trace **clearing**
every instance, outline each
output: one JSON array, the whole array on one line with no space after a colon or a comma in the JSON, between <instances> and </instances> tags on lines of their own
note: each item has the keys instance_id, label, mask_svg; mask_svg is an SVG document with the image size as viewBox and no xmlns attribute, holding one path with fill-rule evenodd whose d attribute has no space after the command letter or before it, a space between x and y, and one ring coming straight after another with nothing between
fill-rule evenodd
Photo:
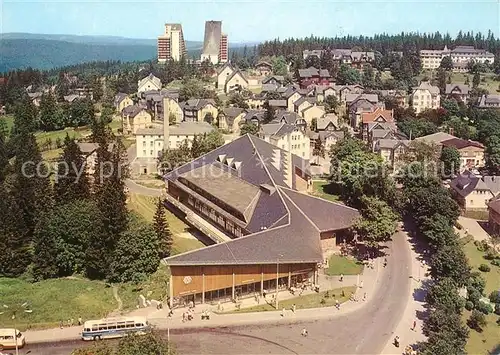
<instances>
[{"instance_id":1,"label":"clearing","mask_svg":"<svg viewBox=\"0 0 500 355\"><path fill-rule=\"evenodd\" d=\"M112 288L101 281L91 281L86 279L74 277L46 280L34 284L21 279L0 278L0 301L12 308L27 301L34 312L29 313L18 312L16 326L22 330L29 328L49 328L58 326L61 319L65 324L69 318L76 322L80 316L84 319L94 319L103 317L116 308L117 304L113 296ZM6 310L0 317L0 323L4 327L13 326L12 314Z\"/></svg>"},{"instance_id":2,"label":"clearing","mask_svg":"<svg viewBox=\"0 0 500 355\"><path fill-rule=\"evenodd\" d=\"M338 300L340 304L346 302L356 290L355 285L350 287L338 288L336 289L315 293L279 301L278 305L280 310L283 308L290 310L295 303L297 309L302 309L326 307L331 307L335 305L335 301ZM253 312L276 311L274 302L272 302L242 309L223 313L246 313ZM344 296L342 296L342 292L344 292Z\"/></svg>"},{"instance_id":3,"label":"clearing","mask_svg":"<svg viewBox=\"0 0 500 355\"><path fill-rule=\"evenodd\" d=\"M354 259L338 255L332 255L328 261L328 269L325 270L326 274L330 276L343 274L344 275L357 275L362 273L364 267L363 263Z\"/></svg>"},{"instance_id":4,"label":"clearing","mask_svg":"<svg viewBox=\"0 0 500 355\"><path fill-rule=\"evenodd\" d=\"M492 313L486 316L487 326L483 328L483 332L481 333L471 329L469 331L469 339L466 348L468 354L488 354L494 347L498 345L498 341L499 327L496 323L499 316ZM464 249L469 261L472 271L478 271L479 265L486 264L490 266L491 270L490 272L480 272L486 282L485 293L487 296L494 290L498 290L498 286L500 278L500 267L491 264L489 260L484 259L484 252L478 250L472 241L464 245ZM468 319L471 313L465 310L464 311L464 320Z\"/></svg>"},{"instance_id":5,"label":"clearing","mask_svg":"<svg viewBox=\"0 0 500 355\"><path fill-rule=\"evenodd\" d=\"M170 230L173 234L173 241L172 254L177 254L204 247L205 245L202 243L191 234L191 227L168 210L165 211ZM140 215L149 222L152 222L156 209L157 200L153 197L130 193L129 208Z\"/></svg>"}]
</instances>

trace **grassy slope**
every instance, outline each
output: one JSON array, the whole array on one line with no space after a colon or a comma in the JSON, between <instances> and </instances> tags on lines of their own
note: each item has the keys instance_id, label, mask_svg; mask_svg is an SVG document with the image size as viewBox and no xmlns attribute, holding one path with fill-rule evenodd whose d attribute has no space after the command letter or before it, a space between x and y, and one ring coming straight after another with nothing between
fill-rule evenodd
<instances>
[{"instance_id":1,"label":"grassy slope","mask_svg":"<svg viewBox=\"0 0 500 355\"><path fill-rule=\"evenodd\" d=\"M485 327L482 333L479 333L474 330L470 330L469 339L466 349L468 354L487 354L494 346L498 345L500 337L500 327L495 323L499 316L492 314L486 316L488 323L487 327ZM473 271L478 271L479 264L487 264L491 267L491 271L487 273L481 273L486 281L485 293L488 295L494 290L498 290L500 279L500 268L496 266L491 265L489 261L483 258L484 253L477 250L476 246L471 242L470 242L464 246L465 251ZM465 310L464 315L464 319L468 319L471 313Z\"/></svg>"},{"instance_id":2,"label":"grassy slope","mask_svg":"<svg viewBox=\"0 0 500 355\"><path fill-rule=\"evenodd\" d=\"M332 255L329 260L329 266L326 272L329 275L338 275L342 274L347 275L356 275L362 272L364 267L362 263L355 260L337 255Z\"/></svg>"},{"instance_id":3,"label":"grassy slope","mask_svg":"<svg viewBox=\"0 0 500 355\"><path fill-rule=\"evenodd\" d=\"M36 283L31 283L18 279L0 278L0 297L1 303L11 306L25 302L29 302L33 311L31 314L21 313L17 315L17 326L22 329L36 324L36 328L57 326L60 320L66 321L72 318L76 321L79 316L85 319L99 318L114 310L117 306L110 287L106 287L105 283L98 281L93 281L77 278L67 278L48 280ZM0 318L0 324L4 327L12 325L11 313L5 312Z\"/></svg>"},{"instance_id":4,"label":"grassy slope","mask_svg":"<svg viewBox=\"0 0 500 355\"><path fill-rule=\"evenodd\" d=\"M198 249L204 246L202 243L195 239L190 238L176 237L176 235L186 232L189 228L187 224L168 211L166 211L166 216L170 229L174 235L173 254L177 254L191 250ZM152 197L145 196L132 193L130 196L129 207L134 211L138 213L148 221L152 221L156 208L156 200Z\"/></svg>"}]
</instances>

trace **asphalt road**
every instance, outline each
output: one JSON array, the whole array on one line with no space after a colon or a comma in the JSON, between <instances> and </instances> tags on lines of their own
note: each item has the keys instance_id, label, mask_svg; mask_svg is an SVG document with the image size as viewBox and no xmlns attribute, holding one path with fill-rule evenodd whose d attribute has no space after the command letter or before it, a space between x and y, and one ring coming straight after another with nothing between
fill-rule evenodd
<instances>
[{"instance_id":1,"label":"asphalt road","mask_svg":"<svg viewBox=\"0 0 500 355\"><path fill-rule=\"evenodd\" d=\"M389 339L393 337L392 331L400 320L409 296L410 271L411 258L404 236L398 233L389 247L388 267L382 272L378 291L362 309L333 319L323 319L315 321L256 325L233 327L171 330L171 338L179 353L184 355L211 354L223 355L228 354L379 354ZM25 354L29 349L33 355L55 355L70 354L74 348L91 345L80 341L31 344L20 354ZM306 339L299 334L303 327L307 328L309 335Z\"/></svg>"}]
</instances>

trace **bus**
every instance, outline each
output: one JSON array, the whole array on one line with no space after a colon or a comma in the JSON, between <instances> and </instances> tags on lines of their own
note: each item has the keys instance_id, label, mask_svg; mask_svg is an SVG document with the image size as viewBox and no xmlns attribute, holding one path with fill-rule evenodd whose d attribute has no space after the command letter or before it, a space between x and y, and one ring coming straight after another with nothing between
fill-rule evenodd
<instances>
[{"instance_id":1,"label":"bus","mask_svg":"<svg viewBox=\"0 0 500 355\"><path fill-rule=\"evenodd\" d=\"M142 335L146 333L150 328L150 327L145 317L124 317L120 318L108 318L96 320L91 320L84 322L81 339L86 341L91 340L99 340L123 337L131 333Z\"/></svg>"},{"instance_id":2,"label":"bus","mask_svg":"<svg viewBox=\"0 0 500 355\"><path fill-rule=\"evenodd\" d=\"M17 329L11 328L0 328L0 350L12 349L16 349L16 342L17 344L17 348L22 348L26 344L24 335Z\"/></svg>"}]
</instances>

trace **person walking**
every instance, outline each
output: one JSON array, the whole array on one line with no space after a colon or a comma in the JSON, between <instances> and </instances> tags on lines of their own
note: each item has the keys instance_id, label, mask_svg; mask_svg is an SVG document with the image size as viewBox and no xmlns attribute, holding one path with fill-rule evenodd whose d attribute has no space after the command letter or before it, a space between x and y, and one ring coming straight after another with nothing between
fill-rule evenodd
<instances>
[{"instance_id":1,"label":"person walking","mask_svg":"<svg viewBox=\"0 0 500 355\"><path fill-rule=\"evenodd\" d=\"M336 298L335 303L335 305L338 310L340 310L340 304L338 300Z\"/></svg>"},{"instance_id":2,"label":"person walking","mask_svg":"<svg viewBox=\"0 0 500 355\"><path fill-rule=\"evenodd\" d=\"M341 273L339 280L341 282L343 282L344 275L342 274Z\"/></svg>"},{"instance_id":3,"label":"person walking","mask_svg":"<svg viewBox=\"0 0 500 355\"><path fill-rule=\"evenodd\" d=\"M367 295L367 293L365 292L363 297L363 301L366 301Z\"/></svg>"},{"instance_id":4,"label":"person walking","mask_svg":"<svg viewBox=\"0 0 500 355\"><path fill-rule=\"evenodd\" d=\"M284 317L285 315L285 311L286 311L284 307L282 309L281 316Z\"/></svg>"},{"instance_id":5,"label":"person walking","mask_svg":"<svg viewBox=\"0 0 500 355\"><path fill-rule=\"evenodd\" d=\"M363 280L361 280L359 286L361 288L363 288L363 283L364 285Z\"/></svg>"},{"instance_id":6,"label":"person walking","mask_svg":"<svg viewBox=\"0 0 500 355\"><path fill-rule=\"evenodd\" d=\"M394 340L394 344L398 349L400 345L400 340L399 336L396 336Z\"/></svg>"},{"instance_id":7,"label":"person walking","mask_svg":"<svg viewBox=\"0 0 500 355\"><path fill-rule=\"evenodd\" d=\"M80 315L78 319L78 324L79 326L83 325L82 317Z\"/></svg>"},{"instance_id":8,"label":"person walking","mask_svg":"<svg viewBox=\"0 0 500 355\"><path fill-rule=\"evenodd\" d=\"M61 319L59 325L61 330L62 328L63 330L63 322Z\"/></svg>"},{"instance_id":9,"label":"person walking","mask_svg":"<svg viewBox=\"0 0 500 355\"><path fill-rule=\"evenodd\" d=\"M294 303L292 306L292 311L295 315L296 310L296 306Z\"/></svg>"},{"instance_id":10,"label":"person walking","mask_svg":"<svg viewBox=\"0 0 500 355\"><path fill-rule=\"evenodd\" d=\"M411 329L412 331L416 331L416 320L414 320L413 323L413 325Z\"/></svg>"},{"instance_id":11,"label":"person walking","mask_svg":"<svg viewBox=\"0 0 500 355\"><path fill-rule=\"evenodd\" d=\"M301 332L301 334L303 337L307 337L308 336L308 332L306 328L303 328Z\"/></svg>"}]
</instances>

